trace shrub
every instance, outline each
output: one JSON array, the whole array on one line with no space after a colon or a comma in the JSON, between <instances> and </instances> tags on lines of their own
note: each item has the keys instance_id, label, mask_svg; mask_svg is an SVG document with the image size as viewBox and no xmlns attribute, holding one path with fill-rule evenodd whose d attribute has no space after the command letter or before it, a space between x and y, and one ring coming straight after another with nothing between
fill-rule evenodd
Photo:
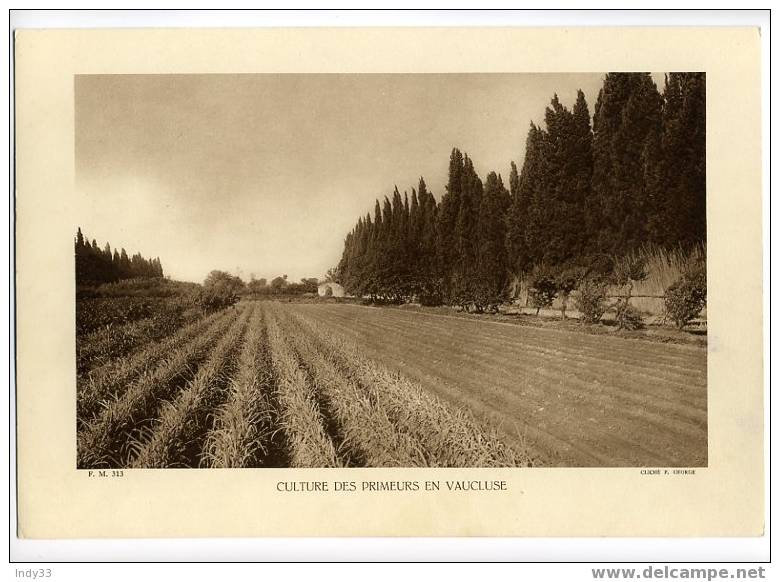
<instances>
[{"instance_id":1,"label":"shrub","mask_svg":"<svg viewBox=\"0 0 780 582\"><path fill-rule=\"evenodd\" d=\"M584 267L578 264L572 263L562 265L556 270L554 278L557 295L561 298L561 318L565 320L569 297L571 292L575 290L583 279L586 271Z\"/></svg>"},{"instance_id":2,"label":"shrub","mask_svg":"<svg viewBox=\"0 0 780 582\"><path fill-rule=\"evenodd\" d=\"M630 303L635 285L647 279L648 273L645 257L638 255L629 255L621 257L615 257L614 261L613 280L614 284L624 289L625 294L617 302L615 306L616 312L616 321L618 329L635 330L644 327L640 311Z\"/></svg>"},{"instance_id":3,"label":"shrub","mask_svg":"<svg viewBox=\"0 0 780 582\"><path fill-rule=\"evenodd\" d=\"M633 330L641 329L644 326L641 315L638 309L633 306L626 300L618 303L616 310L616 320L618 329Z\"/></svg>"},{"instance_id":4,"label":"shrub","mask_svg":"<svg viewBox=\"0 0 780 582\"><path fill-rule=\"evenodd\" d=\"M665 297L665 304L667 316L671 318L679 329L683 328L700 313L706 304L707 289L706 274L705 268L700 265L689 270L666 290Z\"/></svg>"},{"instance_id":5,"label":"shrub","mask_svg":"<svg viewBox=\"0 0 780 582\"><path fill-rule=\"evenodd\" d=\"M615 284L621 286L629 285L629 294L635 283L646 280L648 276L647 268L645 258L640 256L630 256L632 255L613 259L615 260L613 275Z\"/></svg>"},{"instance_id":6,"label":"shrub","mask_svg":"<svg viewBox=\"0 0 780 582\"><path fill-rule=\"evenodd\" d=\"M195 294L194 302L205 311L214 311L228 307L234 304L239 300L239 296L231 289L220 286L215 287L204 288Z\"/></svg>"},{"instance_id":7,"label":"shrub","mask_svg":"<svg viewBox=\"0 0 780 582\"><path fill-rule=\"evenodd\" d=\"M551 270L543 266L535 266L531 274L528 295L532 307L536 308L536 314L538 315L541 309L551 306L558 292L558 284L556 276Z\"/></svg>"},{"instance_id":8,"label":"shrub","mask_svg":"<svg viewBox=\"0 0 780 582\"><path fill-rule=\"evenodd\" d=\"M582 315L581 321L585 323L597 323L601 318L607 309L606 294L606 288L604 284L591 280L586 280L581 284L575 297L575 305Z\"/></svg>"},{"instance_id":9,"label":"shrub","mask_svg":"<svg viewBox=\"0 0 780 582\"><path fill-rule=\"evenodd\" d=\"M194 302L205 311L213 311L231 306L239 301L239 295L245 288L243 283L239 277L233 276L226 272L214 270L210 272L204 283L202 288L194 294Z\"/></svg>"},{"instance_id":10,"label":"shrub","mask_svg":"<svg viewBox=\"0 0 780 582\"><path fill-rule=\"evenodd\" d=\"M643 259L648 277L635 285L634 291L639 294L663 296L667 288L683 276L691 267L706 262L706 248L702 243L689 247L666 248L653 245L644 245L630 254L633 259Z\"/></svg>"},{"instance_id":11,"label":"shrub","mask_svg":"<svg viewBox=\"0 0 780 582\"><path fill-rule=\"evenodd\" d=\"M478 313L498 313L499 307L505 300L505 294L503 289L497 289L497 286L492 285L488 282L481 282L476 285L473 297L473 302L474 310Z\"/></svg>"}]
</instances>

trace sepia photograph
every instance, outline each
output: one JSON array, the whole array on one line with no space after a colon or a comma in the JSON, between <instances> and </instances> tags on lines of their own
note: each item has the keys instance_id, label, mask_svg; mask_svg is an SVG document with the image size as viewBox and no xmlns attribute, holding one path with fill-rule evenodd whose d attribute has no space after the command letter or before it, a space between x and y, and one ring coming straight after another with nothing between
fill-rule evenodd
<instances>
[{"instance_id":1,"label":"sepia photograph","mask_svg":"<svg viewBox=\"0 0 780 582\"><path fill-rule=\"evenodd\" d=\"M259 558L254 543L277 538L309 539L321 559L355 560L355 544L390 538L426 558L437 538L476 541L510 559L560 559L556 538L591 539L565 555L586 560L613 556L597 540L635 537L638 556L650 556L640 539L672 536L663 556L690 560L701 536L761 538L766 525L766 384L763 202L762 48L768 38L756 27L662 26L506 25L499 21L457 25L296 27L281 21L251 20L220 29L202 13L179 28L125 28L118 14L103 28L27 28L14 34L15 370L11 464L16 476L19 551L32 556L45 541L167 540L181 544L172 556ZM542 545L519 553L501 543L528 537ZM113 545L112 557L133 560L133 547ZM271 543L262 559L291 556ZM439 558L460 559L467 554L449 547Z\"/></svg>"},{"instance_id":2,"label":"sepia photograph","mask_svg":"<svg viewBox=\"0 0 780 582\"><path fill-rule=\"evenodd\" d=\"M76 222L71 228L75 287L76 465L78 469L414 467L443 468L708 467L707 186L707 74L701 71L511 73L79 74L73 76Z\"/></svg>"}]
</instances>

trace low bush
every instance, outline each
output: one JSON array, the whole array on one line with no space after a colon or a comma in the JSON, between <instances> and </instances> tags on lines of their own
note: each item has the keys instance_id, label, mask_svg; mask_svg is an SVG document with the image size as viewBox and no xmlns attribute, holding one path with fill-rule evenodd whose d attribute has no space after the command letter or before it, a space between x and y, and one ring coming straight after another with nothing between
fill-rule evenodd
<instances>
[{"instance_id":1,"label":"low bush","mask_svg":"<svg viewBox=\"0 0 780 582\"><path fill-rule=\"evenodd\" d=\"M546 308L551 306L558 292L558 283L555 272L543 266L535 266L530 277L528 295L531 306L535 308L537 316L542 308Z\"/></svg>"},{"instance_id":2,"label":"low bush","mask_svg":"<svg viewBox=\"0 0 780 582\"><path fill-rule=\"evenodd\" d=\"M616 285L629 287L629 295L636 283L646 280L648 276L646 263L644 258L631 255L627 256L614 258L614 268L612 276Z\"/></svg>"},{"instance_id":3,"label":"low bush","mask_svg":"<svg viewBox=\"0 0 780 582\"><path fill-rule=\"evenodd\" d=\"M499 307L505 300L505 295L488 285L477 285L472 301L465 304L465 310L477 313L498 313Z\"/></svg>"},{"instance_id":4,"label":"low bush","mask_svg":"<svg viewBox=\"0 0 780 582\"><path fill-rule=\"evenodd\" d=\"M561 300L561 319L566 320L566 312L570 295L578 286L583 279L586 271L581 265L573 264L563 264L557 271L555 275L555 283L557 295Z\"/></svg>"},{"instance_id":5,"label":"low bush","mask_svg":"<svg viewBox=\"0 0 780 582\"><path fill-rule=\"evenodd\" d=\"M631 330L635 330L643 328L644 324L639 310L633 306L626 300L618 303L616 310L616 320L618 329Z\"/></svg>"},{"instance_id":6,"label":"low bush","mask_svg":"<svg viewBox=\"0 0 780 582\"><path fill-rule=\"evenodd\" d=\"M206 312L214 311L228 307L238 302L239 296L232 290L228 288L217 286L218 287L204 288L198 291L194 296L194 303Z\"/></svg>"},{"instance_id":7,"label":"low bush","mask_svg":"<svg viewBox=\"0 0 780 582\"><path fill-rule=\"evenodd\" d=\"M607 303L606 286L602 283L591 280L586 280L580 286L575 296L575 306L581 314L581 321L585 323L597 323L607 310Z\"/></svg>"},{"instance_id":8,"label":"low bush","mask_svg":"<svg viewBox=\"0 0 780 582\"><path fill-rule=\"evenodd\" d=\"M194 303L206 312L219 310L233 305L238 302L240 298L240 294L245 288L243 283L239 277L231 275L223 271L214 270L209 273L203 285L194 295Z\"/></svg>"},{"instance_id":9,"label":"low bush","mask_svg":"<svg viewBox=\"0 0 780 582\"><path fill-rule=\"evenodd\" d=\"M706 269L700 264L686 272L666 290L664 301L667 315L679 329L683 328L697 316L706 305L707 290Z\"/></svg>"}]
</instances>

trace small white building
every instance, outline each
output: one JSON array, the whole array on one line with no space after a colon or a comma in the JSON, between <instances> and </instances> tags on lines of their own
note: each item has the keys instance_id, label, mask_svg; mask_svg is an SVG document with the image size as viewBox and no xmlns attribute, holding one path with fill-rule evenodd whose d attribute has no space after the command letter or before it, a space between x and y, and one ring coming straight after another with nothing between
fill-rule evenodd
<instances>
[{"instance_id":1,"label":"small white building","mask_svg":"<svg viewBox=\"0 0 780 582\"><path fill-rule=\"evenodd\" d=\"M344 297L345 295L344 288L340 284L333 282L325 282L318 285L318 295L322 297L328 296L337 297ZM330 289L330 292L327 290Z\"/></svg>"}]
</instances>

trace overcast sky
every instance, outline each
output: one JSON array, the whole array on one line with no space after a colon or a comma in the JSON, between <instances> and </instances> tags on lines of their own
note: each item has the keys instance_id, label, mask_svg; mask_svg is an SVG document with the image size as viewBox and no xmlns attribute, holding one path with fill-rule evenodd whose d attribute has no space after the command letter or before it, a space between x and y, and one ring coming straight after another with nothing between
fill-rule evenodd
<instances>
[{"instance_id":1,"label":"overcast sky","mask_svg":"<svg viewBox=\"0 0 780 582\"><path fill-rule=\"evenodd\" d=\"M76 77L76 172L80 225L87 236L147 256L160 256L167 275L179 280L202 281L211 269L224 269L247 278L287 274L290 280L321 276L339 261L345 235L360 216L373 209L374 198L391 194L394 186L410 191L422 175L438 200L444 192L450 150L456 146L470 155L481 178L494 169L507 181L511 159L521 167L529 122L540 123L552 95L557 92L563 104L571 108L579 88L585 92L591 115L604 74L246 75L93 75Z\"/></svg>"}]
</instances>

